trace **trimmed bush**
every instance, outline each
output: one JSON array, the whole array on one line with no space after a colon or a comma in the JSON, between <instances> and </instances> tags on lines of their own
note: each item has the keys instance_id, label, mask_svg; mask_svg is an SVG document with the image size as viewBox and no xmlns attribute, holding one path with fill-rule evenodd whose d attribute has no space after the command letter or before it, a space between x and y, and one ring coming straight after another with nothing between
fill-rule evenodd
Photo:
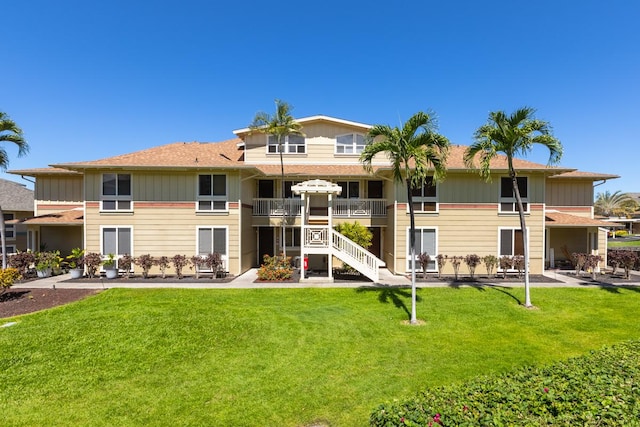
<instances>
[{"instance_id":1,"label":"trimmed bush","mask_svg":"<svg viewBox=\"0 0 640 427\"><path fill-rule=\"evenodd\" d=\"M381 405L370 416L370 426L454 426L503 425L622 426L640 426L640 341L631 341L611 347L606 347L582 357L575 358L546 367L528 367L497 376L482 377L460 384L429 389L408 400Z\"/></svg>"},{"instance_id":2,"label":"trimmed bush","mask_svg":"<svg viewBox=\"0 0 640 427\"><path fill-rule=\"evenodd\" d=\"M11 267L4 269L0 269L0 295L6 291L11 288L15 281L19 279L21 275L18 269Z\"/></svg>"},{"instance_id":3,"label":"trimmed bush","mask_svg":"<svg viewBox=\"0 0 640 427\"><path fill-rule=\"evenodd\" d=\"M263 255L263 263L257 271L257 278L264 281L276 281L287 280L291 278L293 274L293 268L291 267L290 258L282 256L274 256L272 257L267 254Z\"/></svg>"}]
</instances>

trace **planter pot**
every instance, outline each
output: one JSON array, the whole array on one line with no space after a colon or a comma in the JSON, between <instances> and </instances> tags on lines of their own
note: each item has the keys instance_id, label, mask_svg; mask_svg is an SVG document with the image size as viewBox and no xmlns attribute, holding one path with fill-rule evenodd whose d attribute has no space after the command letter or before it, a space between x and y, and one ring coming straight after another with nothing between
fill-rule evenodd
<instances>
[{"instance_id":1,"label":"planter pot","mask_svg":"<svg viewBox=\"0 0 640 427\"><path fill-rule=\"evenodd\" d=\"M43 278L50 277L52 273L52 269L50 268L46 268L48 269L41 270L37 270L37 274L38 278Z\"/></svg>"},{"instance_id":2,"label":"planter pot","mask_svg":"<svg viewBox=\"0 0 640 427\"><path fill-rule=\"evenodd\" d=\"M114 268L112 269L106 269L105 272L107 279L114 279L118 277L118 270Z\"/></svg>"},{"instance_id":3,"label":"planter pot","mask_svg":"<svg viewBox=\"0 0 640 427\"><path fill-rule=\"evenodd\" d=\"M71 279L78 279L82 277L84 272L84 269L79 268L75 268L70 270Z\"/></svg>"}]
</instances>

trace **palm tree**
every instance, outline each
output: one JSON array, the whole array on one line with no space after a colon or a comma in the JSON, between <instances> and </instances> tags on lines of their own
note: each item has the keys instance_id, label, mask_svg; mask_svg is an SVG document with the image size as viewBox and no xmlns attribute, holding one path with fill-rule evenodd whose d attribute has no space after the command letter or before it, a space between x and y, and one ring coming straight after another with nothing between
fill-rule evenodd
<instances>
[{"instance_id":1,"label":"palm tree","mask_svg":"<svg viewBox=\"0 0 640 427\"><path fill-rule=\"evenodd\" d=\"M0 142L10 142L16 144L18 147L18 157L27 154L29 149L28 143L24 139L22 131L16 124L6 113L0 111ZM6 246L6 234L4 214L0 205L0 235L2 254L2 265L3 269L7 267ZM0 146L0 169L5 170L9 163L9 157L7 152L4 148Z\"/></svg>"},{"instance_id":2,"label":"palm tree","mask_svg":"<svg viewBox=\"0 0 640 427\"><path fill-rule=\"evenodd\" d=\"M609 217L613 215L618 216L627 216L638 210L638 205L628 194L617 191L611 194L608 190L603 193L598 193L594 207L595 214Z\"/></svg>"},{"instance_id":3,"label":"palm tree","mask_svg":"<svg viewBox=\"0 0 640 427\"><path fill-rule=\"evenodd\" d=\"M410 215L410 246L412 293L411 324L417 324L416 309L416 264L415 241L415 218L413 202L412 189L422 187L432 168L434 182L439 182L444 178L450 146L449 140L436 132L436 123L432 116L423 112L418 112L407 121L402 128L385 125L376 125L369 130L367 137L367 143L359 159L368 172L372 173L374 157L380 153L385 153L391 163L394 181L405 184L406 188Z\"/></svg>"},{"instance_id":4,"label":"palm tree","mask_svg":"<svg viewBox=\"0 0 640 427\"><path fill-rule=\"evenodd\" d=\"M518 210L523 239L525 266L525 307L532 307L529 289L529 253L524 211L517 181L517 174L512 162L515 156L523 156L531 152L534 144L539 144L547 147L550 153L548 165L559 163L563 150L560 141L552 135L550 125L546 122L534 118L535 110L529 107L523 107L508 116L503 111L491 112L486 124L478 128L474 135L475 143L468 147L464 155L464 160L467 167L475 168L474 158L479 154L480 166L480 176L487 181L491 181L491 160L501 153L507 157L509 175L511 179Z\"/></svg>"},{"instance_id":5,"label":"palm tree","mask_svg":"<svg viewBox=\"0 0 640 427\"><path fill-rule=\"evenodd\" d=\"M281 246L283 257L286 258L285 229L285 179L283 159L283 139L289 135L304 135L301 131L302 127L291 115L293 107L286 102L276 99L275 101L276 107L276 111L273 116L264 112L258 112L249 127L253 131L275 136L277 140L281 169L281 186L282 208L281 239Z\"/></svg>"}]
</instances>

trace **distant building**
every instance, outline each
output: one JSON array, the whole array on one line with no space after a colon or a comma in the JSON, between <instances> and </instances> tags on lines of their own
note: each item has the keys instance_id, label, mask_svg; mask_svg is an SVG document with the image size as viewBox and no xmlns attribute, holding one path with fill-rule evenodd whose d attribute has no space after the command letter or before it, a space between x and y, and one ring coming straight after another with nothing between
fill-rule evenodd
<instances>
[{"instance_id":1,"label":"distant building","mask_svg":"<svg viewBox=\"0 0 640 427\"><path fill-rule=\"evenodd\" d=\"M6 223L5 225L7 253L16 253L18 250L23 251L27 249L27 229L25 225L12 223L12 221L29 217L34 215L34 192L22 184L4 179L0 179L0 206L2 209Z\"/></svg>"}]
</instances>

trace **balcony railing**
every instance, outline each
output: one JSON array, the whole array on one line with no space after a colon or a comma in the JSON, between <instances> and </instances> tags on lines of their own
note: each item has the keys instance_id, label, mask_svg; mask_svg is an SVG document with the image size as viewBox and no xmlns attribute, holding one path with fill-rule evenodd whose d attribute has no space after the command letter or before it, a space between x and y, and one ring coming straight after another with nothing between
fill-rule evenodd
<instances>
[{"instance_id":1,"label":"balcony railing","mask_svg":"<svg viewBox=\"0 0 640 427\"><path fill-rule=\"evenodd\" d=\"M386 200L382 199L334 199L334 207L333 212L334 216L345 217L363 217L386 216Z\"/></svg>"},{"instance_id":2,"label":"balcony railing","mask_svg":"<svg viewBox=\"0 0 640 427\"><path fill-rule=\"evenodd\" d=\"M254 198L253 207L253 216L272 216L279 217L283 216L283 205L285 216L290 217L300 216L302 203L301 199L284 199L284 206L283 203L283 199L279 198Z\"/></svg>"}]
</instances>

